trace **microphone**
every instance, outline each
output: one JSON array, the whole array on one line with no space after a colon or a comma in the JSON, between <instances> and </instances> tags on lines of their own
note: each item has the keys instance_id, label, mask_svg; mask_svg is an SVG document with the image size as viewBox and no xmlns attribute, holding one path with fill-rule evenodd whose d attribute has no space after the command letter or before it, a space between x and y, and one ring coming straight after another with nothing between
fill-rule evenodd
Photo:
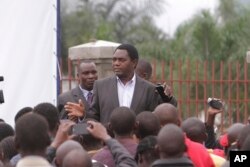
<instances>
[{"instance_id":1,"label":"microphone","mask_svg":"<svg viewBox=\"0 0 250 167\"><path fill-rule=\"evenodd\" d=\"M0 81L3 81L4 79L4 77L2 76L0 76Z\"/></svg>"}]
</instances>

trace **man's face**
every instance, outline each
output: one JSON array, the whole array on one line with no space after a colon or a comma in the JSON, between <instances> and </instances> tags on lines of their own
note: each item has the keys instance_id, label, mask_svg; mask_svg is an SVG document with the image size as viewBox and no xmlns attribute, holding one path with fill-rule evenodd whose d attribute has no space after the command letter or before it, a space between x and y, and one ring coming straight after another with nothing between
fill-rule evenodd
<instances>
[{"instance_id":1,"label":"man's face","mask_svg":"<svg viewBox=\"0 0 250 167\"><path fill-rule=\"evenodd\" d=\"M114 54L113 56L112 65L114 73L120 78L126 78L130 77L134 74L134 70L136 66L137 62L137 60L131 60L131 58L129 56L127 51L125 50L117 49Z\"/></svg>"},{"instance_id":2,"label":"man's face","mask_svg":"<svg viewBox=\"0 0 250 167\"><path fill-rule=\"evenodd\" d=\"M78 76L80 84L82 88L90 91L93 89L94 81L97 80L98 76L97 77L97 72L96 67L94 63L81 63L79 69L77 76Z\"/></svg>"}]
</instances>

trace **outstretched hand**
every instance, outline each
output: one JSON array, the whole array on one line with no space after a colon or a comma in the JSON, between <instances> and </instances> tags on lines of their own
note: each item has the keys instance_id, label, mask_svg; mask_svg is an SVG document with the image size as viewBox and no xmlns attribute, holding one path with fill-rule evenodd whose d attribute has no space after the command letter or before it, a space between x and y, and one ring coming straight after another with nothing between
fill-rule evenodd
<instances>
[{"instance_id":1,"label":"outstretched hand","mask_svg":"<svg viewBox=\"0 0 250 167\"><path fill-rule=\"evenodd\" d=\"M55 137L51 144L52 147L57 148L64 142L67 140L73 139L74 135L70 135L69 132L70 129L75 123L69 120L61 120Z\"/></svg>"},{"instance_id":2,"label":"outstretched hand","mask_svg":"<svg viewBox=\"0 0 250 167\"><path fill-rule=\"evenodd\" d=\"M69 118L73 118L72 117L74 118L74 116L77 117L83 117L85 114L85 107L81 99L79 99L79 103L77 103L67 102L65 106L64 107L65 109L68 113Z\"/></svg>"}]
</instances>

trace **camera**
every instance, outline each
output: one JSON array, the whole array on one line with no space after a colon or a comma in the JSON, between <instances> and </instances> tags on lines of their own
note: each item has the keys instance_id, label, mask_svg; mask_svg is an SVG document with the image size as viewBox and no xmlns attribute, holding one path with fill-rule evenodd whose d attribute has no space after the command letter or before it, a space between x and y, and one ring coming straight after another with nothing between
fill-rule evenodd
<instances>
[{"instance_id":1,"label":"camera","mask_svg":"<svg viewBox=\"0 0 250 167\"><path fill-rule=\"evenodd\" d=\"M70 129L69 134L80 135L84 135L89 134L88 129L87 131L88 124L86 123L80 123L73 125Z\"/></svg>"},{"instance_id":2,"label":"camera","mask_svg":"<svg viewBox=\"0 0 250 167\"><path fill-rule=\"evenodd\" d=\"M158 92L161 97L161 99L165 102L169 102L172 98L172 97L165 94L164 90L164 86L158 83L156 87L157 92Z\"/></svg>"},{"instance_id":3,"label":"camera","mask_svg":"<svg viewBox=\"0 0 250 167\"><path fill-rule=\"evenodd\" d=\"M211 97L207 99L207 101L208 105L215 109L219 109L218 110L222 109L223 105L222 101L221 100L216 98L211 98Z\"/></svg>"}]
</instances>

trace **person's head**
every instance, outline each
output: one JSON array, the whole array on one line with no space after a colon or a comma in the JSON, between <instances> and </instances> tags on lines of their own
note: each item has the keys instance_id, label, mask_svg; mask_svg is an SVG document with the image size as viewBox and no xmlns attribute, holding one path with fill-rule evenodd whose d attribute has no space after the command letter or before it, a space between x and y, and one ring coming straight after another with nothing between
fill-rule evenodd
<instances>
[{"instance_id":1,"label":"person's head","mask_svg":"<svg viewBox=\"0 0 250 167\"><path fill-rule=\"evenodd\" d=\"M220 145L221 144L224 150L225 155L228 157L229 157L229 151L232 150L237 149L239 142L239 140L237 143L237 141L240 136L241 132L244 128L245 125L241 123L236 123L232 124L226 131L226 135L225 133L222 137L221 135L220 141Z\"/></svg>"},{"instance_id":2,"label":"person's head","mask_svg":"<svg viewBox=\"0 0 250 167\"><path fill-rule=\"evenodd\" d=\"M120 136L125 136L132 135L136 125L136 117L134 111L127 107L118 107L114 109L110 117L110 127L114 133L115 137Z\"/></svg>"},{"instance_id":3,"label":"person's head","mask_svg":"<svg viewBox=\"0 0 250 167\"><path fill-rule=\"evenodd\" d=\"M250 151L250 134L248 134L245 139L240 149L242 151Z\"/></svg>"},{"instance_id":4,"label":"person's head","mask_svg":"<svg viewBox=\"0 0 250 167\"><path fill-rule=\"evenodd\" d=\"M122 80L125 79L131 79L131 78L134 74L135 69L137 65L139 58L137 50L133 45L127 44L121 44L121 45L117 47L113 55L112 65L114 73Z\"/></svg>"},{"instance_id":5,"label":"person's head","mask_svg":"<svg viewBox=\"0 0 250 167\"><path fill-rule=\"evenodd\" d=\"M67 153L73 150L78 149L83 149L83 148L78 142L71 140L67 140L69 141L66 141L60 145L56 151L55 163L57 167L62 167L63 160Z\"/></svg>"},{"instance_id":6,"label":"person's head","mask_svg":"<svg viewBox=\"0 0 250 167\"><path fill-rule=\"evenodd\" d=\"M229 145L230 145L235 142L236 142L236 141L238 138L241 132L241 131L245 126L244 124L240 123L236 123L232 124L227 130L228 140Z\"/></svg>"},{"instance_id":7,"label":"person's head","mask_svg":"<svg viewBox=\"0 0 250 167\"><path fill-rule=\"evenodd\" d=\"M14 136L14 129L8 124L4 122L0 122L0 141L1 141L5 138L9 136Z\"/></svg>"},{"instance_id":8,"label":"person's head","mask_svg":"<svg viewBox=\"0 0 250 167\"><path fill-rule=\"evenodd\" d=\"M53 137L54 137L57 131L58 127L60 123L59 118L59 112L58 110L53 104L49 103L40 103L34 107L33 112L42 116L47 120L49 126L50 136Z\"/></svg>"},{"instance_id":9,"label":"person's head","mask_svg":"<svg viewBox=\"0 0 250 167\"><path fill-rule=\"evenodd\" d=\"M15 134L15 145L17 149L21 154L22 156L31 155L39 155L43 156L45 155L45 151L47 147L50 143L49 132L48 124L44 117L41 116L37 114L26 114L19 118L16 123L15 128L16 133Z\"/></svg>"},{"instance_id":10,"label":"person's head","mask_svg":"<svg viewBox=\"0 0 250 167\"><path fill-rule=\"evenodd\" d=\"M81 88L85 89L86 90L91 91L93 88L94 83L98 78L97 70L96 66L94 62L85 60L86 61L81 62L78 67L77 77L78 77Z\"/></svg>"},{"instance_id":11,"label":"person's head","mask_svg":"<svg viewBox=\"0 0 250 167\"><path fill-rule=\"evenodd\" d=\"M163 126L167 124L172 123L177 125L180 126L181 122L179 117L177 108L171 104L167 103L163 103L163 104L158 105L153 112L153 114L154 114L159 118L161 126Z\"/></svg>"},{"instance_id":12,"label":"person's head","mask_svg":"<svg viewBox=\"0 0 250 167\"><path fill-rule=\"evenodd\" d=\"M245 126L244 127L241 131L238 137L237 141L237 145L238 149L241 149L242 145L243 147L243 142L244 144L247 137L250 133L250 125L247 125Z\"/></svg>"},{"instance_id":13,"label":"person's head","mask_svg":"<svg viewBox=\"0 0 250 167\"><path fill-rule=\"evenodd\" d=\"M147 111L146 111L139 113L136 117L136 121L138 125L137 124L136 133L136 137L140 140L147 136L151 135L156 136L161 128L159 119L151 112Z\"/></svg>"},{"instance_id":14,"label":"person's head","mask_svg":"<svg viewBox=\"0 0 250 167\"><path fill-rule=\"evenodd\" d=\"M207 137L205 125L202 121L195 117L190 117L183 121L181 125L182 130L184 131L189 139L195 142L201 143L202 144L204 143Z\"/></svg>"},{"instance_id":15,"label":"person's head","mask_svg":"<svg viewBox=\"0 0 250 167\"><path fill-rule=\"evenodd\" d=\"M137 75L146 80L150 80L150 79L152 75L152 67L150 63L148 61L140 59L138 62L137 67L136 65L136 70L135 70Z\"/></svg>"},{"instance_id":16,"label":"person's head","mask_svg":"<svg viewBox=\"0 0 250 167\"><path fill-rule=\"evenodd\" d=\"M138 165L138 167L149 167L155 160L159 159L159 154L155 147L156 147L157 141L157 140L156 136L148 136L144 138L139 142L139 143L137 147L135 158L136 161Z\"/></svg>"},{"instance_id":17,"label":"person's head","mask_svg":"<svg viewBox=\"0 0 250 167\"><path fill-rule=\"evenodd\" d=\"M11 159L11 158L17 154L17 149L16 151L14 140L14 136L10 136L5 138L0 142L0 148L1 152L2 160L4 163L8 163Z\"/></svg>"},{"instance_id":18,"label":"person's head","mask_svg":"<svg viewBox=\"0 0 250 167\"><path fill-rule=\"evenodd\" d=\"M15 116L14 120L15 122L16 123L19 118L25 114L30 113L32 112L33 108L29 107L23 107L25 108L21 108L17 113Z\"/></svg>"},{"instance_id":19,"label":"person's head","mask_svg":"<svg viewBox=\"0 0 250 167\"><path fill-rule=\"evenodd\" d=\"M84 149L77 149L70 151L65 157L63 160L63 165L61 166L66 167L92 167L92 163L90 158L87 153Z\"/></svg>"},{"instance_id":20,"label":"person's head","mask_svg":"<svg viewBox=\"0 0 250 167\"><path fill-rule=\"evenodd\" d=\"M175 158L182 157L184 152L186 151L186 147L184 138L184 134L183 132L177 125L173 124L167 124L161 129L157 137L157 145L161 159L170 158Z\"/></svg>"}]
</instances>

